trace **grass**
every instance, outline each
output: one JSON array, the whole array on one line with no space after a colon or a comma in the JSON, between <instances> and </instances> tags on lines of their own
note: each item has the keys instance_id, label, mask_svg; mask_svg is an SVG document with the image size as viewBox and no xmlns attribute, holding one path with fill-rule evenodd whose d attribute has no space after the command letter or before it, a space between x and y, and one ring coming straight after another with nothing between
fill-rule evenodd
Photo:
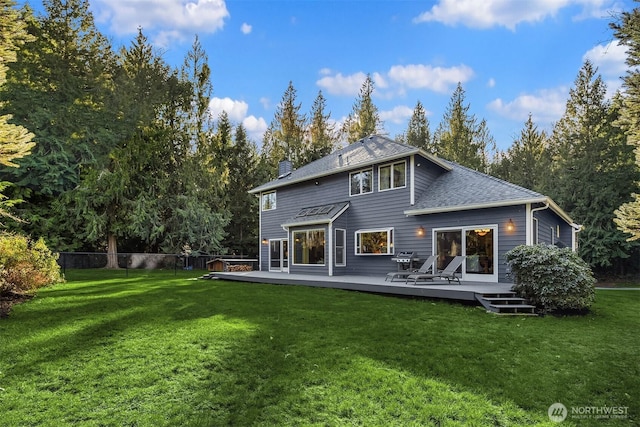
<instances>
[{"instance_id":1,"label":"grass","mask_svg":"<svg viewBox=\"0 0 640 427\"><path fill-rule=\"evenodd\" d=\"M640 421L640 340L636 337L640 326L640 291L598 291L594 312L584 317L497 317L473 306L438 301L407 299L327 289L191 280L198 272L137 272L71 271L67 273L68 283L41 290L37 298L13 308L10 318L0 320L0 423L4 426L278 426L287 425L348 426L488 426L553 425L546 413L552 403L561 402L567 407L628 407L628 419L569 419L561 425L629 425Z\"/></svg>"}]
</instances>

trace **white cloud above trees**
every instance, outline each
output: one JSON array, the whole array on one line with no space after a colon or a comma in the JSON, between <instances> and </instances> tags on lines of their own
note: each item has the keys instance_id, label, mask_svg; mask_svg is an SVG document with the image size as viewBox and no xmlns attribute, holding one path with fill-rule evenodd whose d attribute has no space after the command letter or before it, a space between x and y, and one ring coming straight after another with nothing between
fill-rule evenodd
<instances>
[{"instance_id":1,"label":"white cloud above trees","mask_svg":"<svg viewBox=\"0 0 640 427\"><path fill-rule=\"evenodd\" d=\"M422 89L440 93L449 93L454 89L458 82L463 83L468 81L475 75L472 68L463 64L450 67L436 67L420 64L410 64L406 65L394 65L385 73L371 73L377 95L389 99L397 95L405 95L408 89ZM316 83L322 89L333 95L356 96L366 78L365 72L359 72L348 75L326 69L319 71L322 76Z\"/></svg>"},{"instance_id":2,"label":"white cloud above trees","mask_svg":"<svg viewBox=\"0 0 640 427\"><path fill-rule=\"evenodd\" d=\"M202 33L213 33L223 28L226 20L230 16L224 0L156 0L152 1L144 0L96 0L92 4L97 22L108 22L115 33L122 35L135 33L138 27L142 27L145 33L153 33L157 45L166 46L173 40L183 40L186 32L190 36L195 32ZM162 29L156 34L155 30Z\"/></svg>"},{"instance_id":3,"label":"white cloud above trees","mask_svg":"<svg viewBox=\"0 0 640 427\"><path fill-rule=\"evenodd\" d=\"M616 8L615 0L529 0L523 1L501 0L440 0L438 4L414 18L413 23L438 22L451 26L462 25L472 28L485 29L496 27L503 27L513 30L521 23L533 23L542 21L557 14L559 10L571 6L580 6L581 12L573 19L583 19L587 17L601 17L606 15L610 9Z\"/></svg>"},{"instance_id":4,"label":"white cloud above trees","mask_svg":"<svg viewBox=\"0 0 640 427\"><path fill-rule=\"evenodd\" d=\"M530 114L535 122L546 126L560 119L564 112L569 92L568 87L559 87L554 89L546 89L540 90L534 93L525 93L518 96L514 99L510 101L505 101L500 98L495 99L487 105L488 109L493 111L502 116L510 119L525 122Z\"/></svg>"}]
</instances>

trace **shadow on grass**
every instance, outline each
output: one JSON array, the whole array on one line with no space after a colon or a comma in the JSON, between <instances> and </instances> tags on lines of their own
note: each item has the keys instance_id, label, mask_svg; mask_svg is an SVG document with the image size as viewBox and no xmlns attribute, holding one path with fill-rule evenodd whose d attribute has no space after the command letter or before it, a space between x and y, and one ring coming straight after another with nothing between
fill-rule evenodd
<instances>
[{"instance_id":1,"label":"shadow on grass","mask_svg":"<svg viewBox=\"0 0 640 427\"><path fill-rule=\"evenodd\" d=\"M8 347L10 374L16 378L42 376L41 365L87 363L97 354L99 365L110 359L104 349L125 348L112 357L129 357L131 366L117 365L123 371L154 370L145 381L163 391L175 381L181 401L171 404L147 402L150 412L161 411L150 419L165 425L347 425L434 425L451 423L462 425L529 425L546 421L546 408L558 400L568 405L626 405L638 392L637 344L631 334L621 333L616 339L634 340L626 355L610 351L615 342L609 328L619 326L634 329L627 317L597 309L594 316L578 319L498 318L473 307L422 300L407 300L328 289L230 283L160 276L102 281L98 280L76 286L72 283L43 293L42 300L21 310L14 323L0 324L3 334L25 329L34 332ZM113 423L129 422L139 414L123 412ZM625 371L614 383L607 368ZM34 345L40 350L21 356L20 349ZM137 337L131 345L122 342ZM117 381L109 387L123 387ZM612 305L624 303L614 299Z\"/></svg>"}]
</instances>

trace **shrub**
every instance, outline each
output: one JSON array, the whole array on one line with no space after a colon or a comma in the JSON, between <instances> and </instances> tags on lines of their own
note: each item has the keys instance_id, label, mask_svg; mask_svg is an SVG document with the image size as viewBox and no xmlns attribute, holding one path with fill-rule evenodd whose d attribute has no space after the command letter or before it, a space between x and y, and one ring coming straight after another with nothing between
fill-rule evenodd
<instances>
[{"instance_id":1,"label":"shrub","mask_svg":"<svg viewBox=\"0 0 640 427\"><path fill-rule=\"evenodd\" d=\"M53 254L47 247L42 238L34 241L24 236L13 234L1 233L0 238L0 295L13 293L18 294L32 293L41 287L61 282L62 278L57 261L57 254Z\"/></svg>"},{"instance_id":2,"label":"shrub","mask_svg":"<svg viewBox=\"0 0 640 427\"><path fill-rule=\"evenodd\" d=\"M506 254L506 258L515 276L515 282L514 290L518 296L525 298L532 303L546 311L567 310L581 310L588 309L594 301L596 281L588 264L569 248L559 248L549 245L526 246L522 245L514 248Z\"/></svg>"}]
</instances>

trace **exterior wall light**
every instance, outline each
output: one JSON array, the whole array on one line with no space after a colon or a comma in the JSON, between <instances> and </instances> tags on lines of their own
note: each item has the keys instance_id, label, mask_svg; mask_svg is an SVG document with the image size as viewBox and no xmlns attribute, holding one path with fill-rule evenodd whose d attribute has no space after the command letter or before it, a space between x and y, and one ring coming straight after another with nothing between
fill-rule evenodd
<instances>
[{"instance_id":1,"label":"exterior wall light","mask_svg":"<svg viewBox=\"0 0 640 427\"><path fill-rule=\"evenodd\" d=\"M421 237L425 235L425 230L423 226L420 226L417 230L417 234L420 238Z\"/></svg>"},{"instance_id":2,"label":"exterior wall light","mask_svg":"<svg viewBox=\"0 0 640 427\"><path fill-rule=\"evenodd\" d=\"M262 239L262 244L265 245L269 244L268 243L268 240L265 238Z\"/></svg>"},{"instance_id":3,"label":"exterior wall light","mask_svg":"<svg viewBox=\"0 0 640 427\"><path fill-rule=\"evenodd\" d=\"M511 218L509 220L506 225L506 229L508 232L512 232L515 231L515 225Z\"/></svg>"}]
</instances>

